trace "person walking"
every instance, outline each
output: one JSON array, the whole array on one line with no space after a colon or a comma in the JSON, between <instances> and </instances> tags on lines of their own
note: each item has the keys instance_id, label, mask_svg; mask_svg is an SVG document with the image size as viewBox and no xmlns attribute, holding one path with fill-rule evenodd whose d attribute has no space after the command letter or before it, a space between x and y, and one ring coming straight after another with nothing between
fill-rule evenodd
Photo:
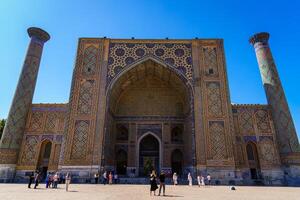
<instances>
[{"instance_id":1,"label":"person walking","mask_svg":"<svg viewBox=\"0 0 300 200\"><path fill-rule=\"evenodd\" d=\"M113 181L113 176L111 171L109 174L109 178L108 176L109 180L109 184L111 185Z\"/></svg>"},{"instance_id":2,"label":"person walking","mask_svg":"<svg viewBox=\"0 0 300 200\"><path fill-rule=\"evenodd\" d=\"M211 177L209 173L207 176L208 185L211 185Z\"/></svg>"},{"instance_id":3,"label":"person walking","mask_svg":"<svg viewBox=\"0 0 300 200\"><path fill-rule=\"evenodd\" d=\"M118 176L116 172L114 175L114 183L117 184L118 182Z\"/></svg>"},{"instance_id":4,"label":"person walking","mask_svg":"<svg viewBox=\"0 0 300 200\"><path fill-rule=\"evenodd\" d=\"M190 172L189 171L188 176L189 186L192 186L192 177Z\"/></svg>"},{"instance_id":5,"label":"person walking","mask_svg":"<svg viewBox=\"0 0 300 200\"><path fill-rule=\"evenodd\" d=\"M159 193L158 195L159 197L161 193L161 189L163 189L163 196L165 196L165 176L164 172L161 172L161 173L159 177L160 182Z\"/></svg>"},{"instance_id":6,"label":"person walking","mask_svg":"<svg viewBox=\"0 0 300 200\"><path fill-rule=\"evenodd\" d=\"M34 180L34 174L32 171L29 176L28 188L31 188L31 185Z\"/></svg>"},{"instance_id":7,"label":"person walking","mask_svg":"<svg viewBox=\"0 0 300 200\"><path fill-rule=\"evenodd\" d=\"M105 171L102 176L103 178L103 184L105 185L107 182L107 172Z\"/></svg>"},{"instance_id":8,"label":"person walking","mask_svg":"<svg viewBox=\"0 0 300 200\"><path fill-rule=\"evenodd\" d=\"M58 173L56 173L53 178L54 185L53 188L57 188L59 176L58 177Z\"/></svg>"},{"instance_id":9,"label":"person walking","mask_svg":"<svg viewBox=\"0 0 300 200\"><path fill-rule=\"evenodd\" d=\"M94 178L95 180L95 184L98 184L99 175L98 171L96 174L95 172Z\"/></svg>"},{"instance_id":10,"label":"person walking","mask_svg":"<svg viewBox=\"0 0 300 200\"><path fill-rule=\"evenodd\" d=\"M197 178L198 185L200 188L201 184L201 177L203 177L198 175Z\"/></svg>"},{"instance_id":11,"label":"person walking","mask_svg":"<svg viewBox=\"0 0 300 200\"><path fill-rule=\"evenodd\" d=\"M204 186L205 186L205 180L204 176L201 176L201 185Z\"/></svg>"},{"instance_id":12,"label":"person walking","mask_svg":"<svg viewBox=\"0 0 300 200\"><path fill-rule=\"evenodd\" d=\"M48 172L45 180L46 186L44 187L49 188L50 174Z\"/></svg>"},{"instance_id":13,"label":"person walking","mask_svg":"<svg viewBox=\"0 0 300 200\"><path fill-rule=\"evenodd\" d=\"M66 190L68 193L69 186L71 181L71 177L70 173L67 173L65 177Z\"/></svg>"},{"instance_id":14,"label":"person walking","mask_svg":"<svg viewBox=\"0 0 300 200\"><path fill-rule=\"evenodd\" d=\"M151 196L153 191L155 197L155 194L156 196L155 192L158 188L156 180L156 174L154 170L153 170L151 174L150 175L150 196Z\"/></svg>"},{"instance_id":15,"label":"person walking","mask_svg":"<svg viewBox=\"0 0 300 200\"><path fill-rule=\"evenodd\" d=\"M53 189L54 184L53 183L53 179L54 175L52 173L50 174L49 172L49 188L52 187Z\"/></svg>"},{"instance_id":16,"label":"person walking","mask_svg":"<svg viewBox=\"0 0 300 200\"><path fill-rule=\"evenodd\" d=\"M172 179L173 177L173 182L174 186L178 184L177 180L178 178L176 171L175 173L174 171L173 175Z\"/></svg>"},{"instance_id":17,"label":"person walking","mask_svg":"<svg viewBox=\"0 0 300 200\"><path fill-rule=\"evenodd\" d=\"M34 189L36 189L39 183L40 175L38 171L37 171L34 178L35 184Z\"/></svg>"}]
</instances>

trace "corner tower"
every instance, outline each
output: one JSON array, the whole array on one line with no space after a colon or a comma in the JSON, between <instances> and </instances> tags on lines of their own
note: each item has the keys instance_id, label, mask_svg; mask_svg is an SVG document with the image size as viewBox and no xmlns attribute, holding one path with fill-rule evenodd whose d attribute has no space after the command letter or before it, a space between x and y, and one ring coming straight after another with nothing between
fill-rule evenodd
<instances>
[{"instance_id":1,"label":"corner tower","mask_svg":"<svg viewBox=\"0 0 300 200\"><path fill-rule=\"evenodd\" d=\"M19 151L23 137L24 129L28 112L31 105L36 83L38 72L42 54L43 48L44 43L50 39L50 35L45 31L39 28L31 27L27 31L30 38L31 38L23 66L19 79L12 103L10 109L6 124L4 129L2 138L0 144L0 175L1 173L0 181L8 181L12 179L14 175L14 170L18 157Z\"/></svg>"},{"instance_id":2,"label":"corner tower","mask_svg":"<svg viewBox=\"0 0 300 200\"><path fill-rule=\"evenodd\" d=\"M275 63L268 43L269 37L269 33L261 32L263 33L258 33L252 36L249 41L254 47L265 91L268 103L271 109L273 117L274 123L275 128L278 141L280 155L282 160L284 161L286 156L288 156L294 153L299 152L299 144L296 132L290 112L288 105Z\"/></svg>"}]
</instances>

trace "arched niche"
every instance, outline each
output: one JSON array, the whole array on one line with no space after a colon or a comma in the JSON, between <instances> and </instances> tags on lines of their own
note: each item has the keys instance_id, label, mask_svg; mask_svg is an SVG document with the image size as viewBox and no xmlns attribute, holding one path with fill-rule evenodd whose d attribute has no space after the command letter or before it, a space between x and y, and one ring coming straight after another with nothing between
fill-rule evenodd
<instances>
[{"instance_id":1,"label":"arched niche","mask_svg":"<svg viewBox=\"0 0 300 200\"><path fill-rule=\"evenodd\" d=\"M246 149L248 162L250 173L251 179L258 179L260 175L260 168L259 157L256 144L253 142L248 142L246 146Z\"/></svg>"}]
</instances>

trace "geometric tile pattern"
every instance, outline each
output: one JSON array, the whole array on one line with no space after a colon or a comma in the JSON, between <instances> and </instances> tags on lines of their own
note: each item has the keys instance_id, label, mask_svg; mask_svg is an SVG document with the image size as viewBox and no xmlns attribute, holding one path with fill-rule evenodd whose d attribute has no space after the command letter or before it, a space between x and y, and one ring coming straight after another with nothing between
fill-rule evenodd
<instances>
[{"instance_id":1,"label":"geometric tile pattern","mask_svg":"<svg viewBox=\"0 0 300 200\"><path fill-rule=\"evenodd\" d=\"M271 131L271 126L270 124L268 111L264 110L261 109L261 110L256 111L255 116L256 121L258 130L261 133L270 133Z\"/></svg>"},{"instance_id":2,"label":"geometric tile pattern","mask_svg":"<svg viewBox=\"0 0 300 200\"><path fill-rule=\"evenodd\" d=\"M92 103L94 89L95 83L94 85L95 81L93 80L89 80L85 81L81 84L80 89L78 105L78 107L77 109L79 114L89 114L91 113L92 105L93 101Z\"/></svg>"},{"instance_id":3,"label":"geometric tile pattern","mask_svg":"<svg viewBox=\"0 0 300 200\"><path fill-rule=\"evenodd\" d=\"M17 87L15 93L11 106L1 142L0 147L3 148L19 149L21 144L24 129L29 108L31 104L36 82L43 45L41 41L32 39L30 43L24 63Z\"/></svg>"},{"instance_id":4,"label":"geometric tile pattern","mask_svg":"<svg viewBox=\"0 0 300 200\"><path fill-rule=\"evenodd\" d=\"M278 163L278 159L275 153L274 146L273 147L273 142L271 141L267 142L264 142L260 144L261 158L262 159L269 165L271 164L275 164Z\"/></svg>"},{"instance_id":5,"label":"geometric tile pattern","mask_svg":"<svg viewBox=\"0 0 300 200\"><path fill-rule=\"evenodd\" d=\"M96 64L97 52L97 48L92 45L85 49L84 54L83 63L83 67L82 71L83 75L94 75L96 71Z\"/></svg>"},{"instance_id":6,"label":"geometric tile pattern","mask_svg":"<svg viewBox=\"0 0 300 200\"><path fill-rule=\"evenodd\" d=\"M57 127L58 127L59 119L58 113L56 112L49 112L49 115L48 113L45 125L45 131L48 132L55 132Z\"/></svg>"},{"instance_id":7,"label":"geometric tile pattern","mask_svg":"<svg viewBox=\"0 0 300 200\"><path fill-rule=\"evenodd\" d=\"M300 149L295 129L288 106L284 93L274 61L269 47L267 43L259 42L254 45L255 46L256 54L264 86L268 101L268 103L272 109L272 114L274 122L274 126L276 131L279 145L280 153L300 152Z\"/></svg>"},{"instance_id":8,"label":"geometric tile pattern","mask_svg":"<svg viewBox=\"0 0 300 200\"><path fill-rule=\"evenodd\" d=\"M228 158L227 157L227 152L225 142L226 144L225 137L224 122L212 122L212 120L209 124L210 141L211 147L211 151L213 160L224 159Z\"/></svg>"},{"instance_id":9,"label":"geometric tile pattern","mask_svg":"<svg viewBox=\"0 0 300 200\"><path fill-rule=\"evenodd\" d=\"M251 109L247 108L241 108L243 109L239 109L238 112L240 132L245 135L253 135L255 134L253 120L252 114L253 116L253 111Z\"/></svg>"},{"instance_id":10,"label":"geometric tile pattern","mask_svg":"<svg viewBox=\"0 0 300 200\"><path fill-rule=\"evenodd\" d=\"M48 167L49 170L57 170L58 157L52 156L56 154L60 155L60 151L55 147L61 144L63 135L62 134L64 130L64 118L67 107L67 104L32 104L28 116L28 121L26 125L18 159L18 170L34 170L42 164L38 162L39 157L38 155L43 152L44 147L39 147L46 141L52 142L52 146L51 155Z\"/></svg>"},{"instance_id":11,"label":"geometric tile pattern","mask_svg":"<svg viewBox=\"0 0 300 200\"><path fill-rule=\"evenodd\" d=\"M22 153L21 161L21 165L30 166L36 165L35 164L36 158L38 145L38 141L36 137L37 136L27 136L26 139L24 147L25 147Z\"/></svg>"},{"instance_id":12,"label":"geometric tile pattern","mask_svg":"<svg viewBox=\"0 0 300 200\"><path fill-rule=\"evenodd\" d=\"M17 158L18 152L14 149L0 149L0 163L3 164L10 164L15 163L17 162Z\"/></svg>"},{"instance_id":13,"label":"geometric tile pattern","mask_svg":"<svg viewBox=\"0 0 300 200\"><path fill-rule=\"evenodd\" d=\"M223 113L222 108L221 93L220 88L220 84L217 82L211 82L207 83L207 93L208 111L210 116L222 116Z\"/></svg>"},{"instance_id":14,"label":"geometric tile pattern","mask_svg":"<svg viewBox=\"0 0 300 200\"><path fill-rule=\"evenodd\" d=\"M30 130L33 131L37 131L42 130L43 121L43 117L44 113L42 112L32 112L31 118L30 121Z\"/></svg>"},{"instance_id":15,"label":"geometric tile pattern","mask_svg":"<svg viewBox=\"0 0 300 200\"><path fill-rule=\"evenodd\" d=\"M218 74L218 67L217 56L217 52L216 47L212 47L208 46L210 47L205 47L203 48L203 52L204 66L206 75L212 75L217 76Z\"/></svg>"},{"instance_id":16,"label":"geometric tile pattern","mask_svg":"<svg viewBox=\"0 0 300 200\"><path fill-rule=\"evenodd\" d=\"M84 159L86 158L88 137L89 129L89 121L85 120L80 120L75 122L75 129L73 138L73 142L71 155L71 159Z\"/></svg>"},{"instance_id":17,"label":"geometric tile pattern","mask_svg":"<svg viewBox=\"0 0 300 200\"><path fill-rule=\"evenodd\" d=\"M192 70L191 44L189 43L134 43L115 43L111 42L109 47L108 70L107 79L108 84L114 77L126 68L126 66L130 65L136 62L146 56L152 56L176 69L185 77L189 80L192 80L193 77Z\"/></svg>"},{"instance_id":18,"label":"geometric tile pattern","mask_svg":"<svg viewBox=\"0 0 300 200\"><path fill-rule=\"evenodd\" d=\"M57 144L56 143L54 152L53 163L54 165L58 165L59 157L60 156L61 144Z\"/></svg>"}]
</instances>

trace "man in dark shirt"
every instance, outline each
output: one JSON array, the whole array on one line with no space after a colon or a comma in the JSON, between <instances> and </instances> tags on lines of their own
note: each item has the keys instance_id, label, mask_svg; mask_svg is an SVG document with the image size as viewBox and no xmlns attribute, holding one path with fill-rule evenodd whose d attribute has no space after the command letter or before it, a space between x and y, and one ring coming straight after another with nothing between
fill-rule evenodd
<instances>
[{"instance_id":1,"label":"man in dark shirt","mask_svg":"<svg viewBox=\"0 0 300 200\"><path fill-rule=\"evenodd\" d=\"M29 175L29 179L28 188L31 188L31 185L34 179L34 174L32 171Z\"/></svg>"},{"instance_id":2,"label":"man in dark shirt","mask_svg":"<svg viewBox=\"0 0 300 200\"><path fill-rule=\"evenodd\" d=\"M164 172L161 172L159 177L160 183L159 192L159 197L160 195L162 187L163 189L163 196L165 196L165 176Z\"/></svg>"}]
</instances>

